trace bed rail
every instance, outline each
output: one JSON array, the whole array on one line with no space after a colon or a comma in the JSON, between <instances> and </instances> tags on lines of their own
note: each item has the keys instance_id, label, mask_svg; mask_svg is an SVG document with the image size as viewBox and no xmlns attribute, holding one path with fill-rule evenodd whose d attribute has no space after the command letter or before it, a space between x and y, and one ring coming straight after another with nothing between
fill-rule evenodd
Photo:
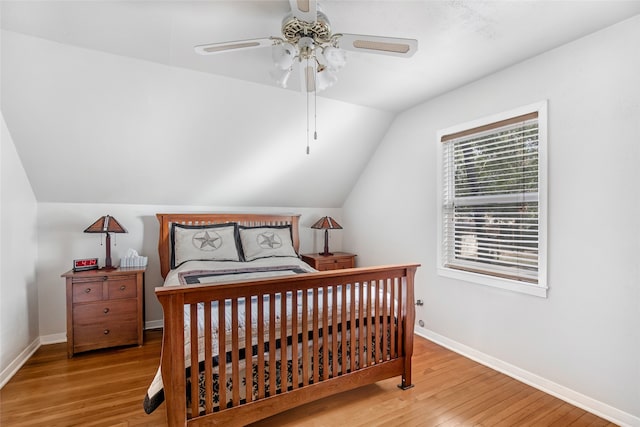
<instances>
[{"instance_id":1,"label":"bed rail","mask_svg":"<svg viewBox=\"0 0 640 427\"><path fill-rule=\"evenodd\" d=\"M418 264L408 264L321 272L227 284L178 286L156 288L155 292L164 310L164 330L161 365L169 426L226 425L244 425L311 401L394 376L402 376L400 388L411 388L411 358L413 349L414 309L414 278ZM192 398L188 409L185 390L189 381L191 396L199 396L199 385L203 380L205 391L204 407L199 405L199 398ZM246 355L253 380L241 385L242 356ZM227 332L216 334L212 329L212 305L225 309L218 310L218 330ZM228 375L225 371L223 356L217 366L211 362L213 347L218 348L218 354L226 355ZM185 375L185 339L189 339L190 367L189 379ZM218 384L234 384L230 392L223 386L217 388L217 404L214 404L214 373L218 376ZM204 318L204 336L198 337L198 306ZM240 309L249 301L255 301L257 311ZM185 331L185 312L189 313L190 327ZM283 316L288 307L295 316ZM198 359L198 354L204 354L204 362Z\"/></svg>"}]
</instances>

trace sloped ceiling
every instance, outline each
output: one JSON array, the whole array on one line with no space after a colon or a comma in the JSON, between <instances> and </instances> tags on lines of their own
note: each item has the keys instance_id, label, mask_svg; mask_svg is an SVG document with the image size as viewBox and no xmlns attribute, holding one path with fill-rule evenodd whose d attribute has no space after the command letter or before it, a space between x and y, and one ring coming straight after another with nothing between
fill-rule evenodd
<instances>
[{"instance_id":1,"label":"sloped ceiling","mask_svg":"<svg viewBox=\"0 0 640 427\"><path fill-rule=\"evenodd\" d=\"M513 1L327 1L321 3L335 31L418 38L420 48L414 58L404 59L352 53L335 86L313 99L297 91L277 88L269 79L270 51L265 49L205 57L194 55L192 47L202 43L278 35L281 20L288 10L288 1L1 1L2 20L1 109L38 201L237 206L341 206L397 112L522 60L639 13L640 1ZM304 154L309 134L311 155ZM311 136L317 126L318 141Z\"/></svg>"}]
</instances>

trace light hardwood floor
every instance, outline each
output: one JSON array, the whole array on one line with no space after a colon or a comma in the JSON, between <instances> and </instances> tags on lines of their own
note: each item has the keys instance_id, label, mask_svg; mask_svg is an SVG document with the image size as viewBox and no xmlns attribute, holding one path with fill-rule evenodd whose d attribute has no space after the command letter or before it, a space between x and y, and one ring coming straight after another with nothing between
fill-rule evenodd
<instances>
[{"instance_id":1,"label":"light hardwood floor","mask_svg":"<svg viewBox=\"0 0 640 427\"><path fill-rule=\"evenodd\" d=\"M402 392L396 386L400 379L390 379L302 406L254 424L253 427L266 426L456 426L614 426L609 422L443 348L416 336L413 364L414 389ZM160 355L161 331L146 331L144 346L98 351L80 354L67 360L65 343L42 346L0 392L0 427L38 426L166 426L164 404L150 416L143 412L142 403L146 390L157 369Z\"/></svg>"}]
</instances>

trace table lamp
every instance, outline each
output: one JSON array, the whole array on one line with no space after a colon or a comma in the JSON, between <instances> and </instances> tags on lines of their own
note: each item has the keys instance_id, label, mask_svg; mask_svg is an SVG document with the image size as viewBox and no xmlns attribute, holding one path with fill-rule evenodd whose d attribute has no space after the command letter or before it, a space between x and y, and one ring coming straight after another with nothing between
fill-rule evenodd
<instances>
[{"instance_id":1,"label":"table lamp","mask_svg":"<svg viewBox=\"0 0 640 427\"><path fill-rule=\"evenodd\" d=\"M109 215L101 217L86 229L83 231L86 233L102 233L106 234L106 252L104 269L111 270L117 268L112 265L111 256L111 241L110 237L111 233L127 233L126 229L113 217Z\"/></svg>"},{"instance_id":2,"label":"table lamp","mask_svg":"<svg viewBox=\"0 0 640 427\"><path fill-rule=\"evenodd\" d=\"M324 252L318 254L324 256L329 256L334 255L329 252L328 243L328 229L342 229L342 227L332 218L328 216L323 217L310 227L313 229L325 229L324 248Z\"/></svg>"}]
</instances>

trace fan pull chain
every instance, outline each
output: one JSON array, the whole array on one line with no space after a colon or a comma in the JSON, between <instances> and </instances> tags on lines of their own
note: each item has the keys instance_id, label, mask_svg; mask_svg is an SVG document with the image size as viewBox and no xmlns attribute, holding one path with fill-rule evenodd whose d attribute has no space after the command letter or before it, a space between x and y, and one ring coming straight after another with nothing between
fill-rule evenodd
<instances>
[{"instance_id":1,"label":"fan pull chain","mask_svg":"<svg viewBox=\"0 0 640 427\"><path fill-rule=\"evenodd\" d=\"M317 85L316 87L317 80L317 71L316 73L314 69L314 75L313 73L314 81L314 140L317 140Z\"/></svg>"},{"instance_id":2,"label":"fan pull chain","mask_svg":"<svg viewBox=\"0 0 640 427\"><path fill-rule=\"evenodd\" d=\"M309 94L307 82L307 78L308 72L307 72L309 64L309 59L307 58L306 60L307 64L304 75L305 79L305 83L304 85L306 94L306 98L307 120L307 141L306 154L308 155L310 154L309 137Z\"/></svg>"}]
</instances>

